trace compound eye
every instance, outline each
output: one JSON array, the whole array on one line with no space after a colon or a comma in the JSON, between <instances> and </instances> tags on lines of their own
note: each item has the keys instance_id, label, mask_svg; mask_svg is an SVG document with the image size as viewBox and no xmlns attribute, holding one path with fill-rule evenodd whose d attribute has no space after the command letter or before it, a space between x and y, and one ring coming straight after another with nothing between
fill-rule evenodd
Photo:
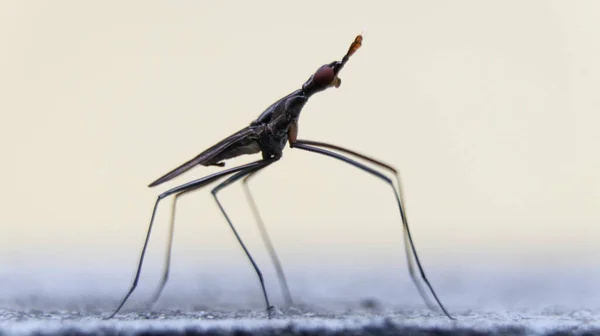
<instances>
[{"instance_id":1,"label":"compound eye","mask_svg":"<svg viewBox=\"0 0 600 336\"><path fill-rule=\"evenodd\" d=\"M327 86L331 85L336 77L333 69L326 65L318 69L316 73L314 75L313 79L316 84L320 86Z\"/></svg>"}]
</instances>

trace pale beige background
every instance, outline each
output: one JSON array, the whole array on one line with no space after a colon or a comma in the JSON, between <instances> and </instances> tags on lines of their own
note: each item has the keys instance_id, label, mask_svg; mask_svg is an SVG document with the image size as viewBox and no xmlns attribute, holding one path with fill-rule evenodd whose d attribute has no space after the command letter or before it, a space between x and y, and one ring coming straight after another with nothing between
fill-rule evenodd
<instances>
[{"instance_id":1,"label":"pale beige background","mask_svg":"<svg viewBox=\"0 0 600 336\"><path fill-rule=\"evenodd\" d=\"M413 234L423 258L429 265L460 266L467 262L554 265L566 263L593 264L599 256L600 216L599 94L600 76L600 3L596 1L387 1L217 2L199 1L1 1L0 6L0 136L1 170L0 265L4 269L75 264L81 272L123 268L127 277L138 256L155 196L167 188L217 170L203 166L161 188L149 189L146 185L167 171L250 122L272 102L300 86L320 65L341 58L355 35L365 30L364 45L341 73L342 87L315 96L303 110L300 126L301 138L329 141L373 155L402 169ZM287 148L283 160L268 169L251 184L283 260L313 263L389 263L403 261L399 218L388 186L340 162ZM243 258L207 189L181 200L174 257L181 268ZM266 259L239 185L222 193L223 200L248 243L264 263ZM160 265L170 201L160 210L150 254L151 265ZM251 160L246 157L227 163L231 166Z\"/></svg>"}]
</instances>

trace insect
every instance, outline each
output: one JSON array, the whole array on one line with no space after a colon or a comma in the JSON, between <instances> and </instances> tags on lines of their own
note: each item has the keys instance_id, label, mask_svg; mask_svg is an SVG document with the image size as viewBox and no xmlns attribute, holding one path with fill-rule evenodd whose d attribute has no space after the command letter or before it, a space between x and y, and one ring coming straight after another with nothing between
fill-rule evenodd
<instances>
[{"instance_id":1,"label":"insect","mask_svg":"<svg viewBox=\"0 0 600 336\"><path fill-rule=\"evenodd\" d=\"M158 299L168 279L176 203L178 197L188 192L196 190L225 177L230 176L212 189L212 195L256 273L258 277L268 312L272 310L261 271L246 247L217 196L219 191L241 179L247 196L276 269L283 293L287 304L291 305L292 301L285 277L277 256L264 227L257 208L248 187L248 180L258 172L279 160L286 145L339 160L372 175L388 184L393 190L400 214L403 228L405 248L409 273L421 296L430 308L436 309L427 296L415 273L415 263L423 281L427 286L442 312L449 318L453 319L441 303L426 276L417 254L409 228L404 208L403 195L398 171L393 167L373 158L339 146L322 142L298 139L298 122L301 110L312 95L332 87L339 88L341 81L338 75L349 59L362 46L362 33L355 38L342 60L323 65L298 89L272 104L255 120L249 125L214 145L153 182L148 187L154 187L166 182L199 165L225 167L224 161L243 155L261 153L262 159L247 164L223 170L168 190L159 195L155 203L133 283L118 307L108 318L112 318L118 313L135 289L138 283L147 246L158 206L162 200L173 195L172 213L165 269L162 280L153 297L152 303ZM395 182L381 172L358 161L363 160L395 175Z\"/></svg>"}]
</instances>

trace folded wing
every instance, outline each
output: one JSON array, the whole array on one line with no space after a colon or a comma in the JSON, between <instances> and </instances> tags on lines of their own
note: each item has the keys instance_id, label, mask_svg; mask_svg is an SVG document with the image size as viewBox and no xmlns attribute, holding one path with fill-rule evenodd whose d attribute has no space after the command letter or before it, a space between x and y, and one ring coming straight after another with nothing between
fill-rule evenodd
<instances>
[{"instance_id":1,"label":"folded wing","mask_svg":"<svg viewBox=\"0 0 600 336\"><path fill-rule=\"evenodd\" d=\"M235 133L209 148L190 160L184 163L166 174L150 184L149 187L154 187L170 180L184 173L197 165L211 166L212 165L225 166L222 161L245 154L252 154L260 152L260 148L254 126L249 126Z\"/></svg>"}]
</instances>

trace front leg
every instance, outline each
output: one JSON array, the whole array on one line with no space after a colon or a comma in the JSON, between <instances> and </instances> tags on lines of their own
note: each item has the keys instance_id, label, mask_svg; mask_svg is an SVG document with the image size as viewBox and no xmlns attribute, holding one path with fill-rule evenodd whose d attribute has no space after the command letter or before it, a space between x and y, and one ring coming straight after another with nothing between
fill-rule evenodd
<instances>
[{"instance_id":1,"label":"front leg","mask_svg":"<svg viewBox=\"0 0 600 336\"><path fill-rule=\"evenodd\" d=\"M421 285L416 279L413 261L413 257L422 279L428 287L432 295L445 315L450 319L454 319L446 310L438 298L432 286L426 276L418 256L409 228L405 210L402 190L398 171L393 167L380 161L354 151L335 145L322 142L303 140L297 140L297 134L298 130L296 122L288 132L288 138L291 148L296 148L323 155L340 160L364 171L384 181L390 185L394 191L400 214L403 226L405 245L405 249L408 265L409 273L417 289L427 305L432 309L433 306L427 297ZM326 148L356 157L394 173L396 180L396 185L387 177L378 171L371 168L350 158L322 148Z\"/></svg>"}]
</instances>

